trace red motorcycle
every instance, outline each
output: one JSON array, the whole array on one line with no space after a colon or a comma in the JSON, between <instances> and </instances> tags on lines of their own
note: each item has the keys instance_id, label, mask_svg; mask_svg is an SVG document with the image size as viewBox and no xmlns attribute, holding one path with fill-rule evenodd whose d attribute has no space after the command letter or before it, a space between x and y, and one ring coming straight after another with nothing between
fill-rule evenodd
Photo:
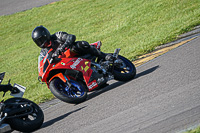
<instances>
[{"instance_id":1,"label":"red motorcycle","mask_svg":"<svg viewBox=\"0 0 200 133\"><path fill-rule=\"evenodd\" d=\"M136 74L136 69L133 63L124 57L119 55L120 49L116 49L112 55L113 59L112 61L98 60L97 57L92 56L89 54L82 56L78 56L70 51L69 47L67 47L65 52L58 56L54 53L57 53L52 49L50 49L44 58L39 56L38 67L39 71L39 75L38 79L41 83L45 82L55 97L65 102L72 103L79 103L84 101L87 97L87 92L104 87L108 81L113 79L121 81L126 81L130 80L134 78ZM101 44L99 41L90 45L100 50ZM59 61L55 61L55 57L58 57Z\"/></svg>"}]
</instances>

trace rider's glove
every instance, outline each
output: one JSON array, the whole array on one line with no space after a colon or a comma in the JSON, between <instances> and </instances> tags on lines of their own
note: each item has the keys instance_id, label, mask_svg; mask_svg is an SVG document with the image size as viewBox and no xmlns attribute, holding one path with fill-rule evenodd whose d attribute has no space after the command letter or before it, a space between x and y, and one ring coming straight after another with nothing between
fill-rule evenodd
<instances>
[{"instance_id":1,"label":"rider's glove","mask_svg":"<svg viewBox=\"0 0 200 133\"><path fill-rule=\"evenodd\" d=\"M71 34L68 34L65 42L58 50L58 54L62 54L60 53L65 52L66 48L71 48L72 45L75 41L76 40L76 36Z\"/></svg>"},{"instance_id":2,"label":"rider's glove","mask_svg":"<svg viewBox=\"0 0 200 133\"><path fill-rule=\"evenodd\" d=\"M62 47L58 48L57 53L57 55L61 55L63 51L64 52L65 51L65 47L64 46L60 46Z\"/></svg>"},{"instance_id":3,"label":"rider's glove","mask_svg":"<svg viewBox=\"0 0 200 133\"><path fill-rule=\"evenodd\" d=\"M56 57L53 58L53 63L57 63L61 61L63 59Z\"/></svg>"},{"instance_id":4,"label":"rider's glove","mask_svg":"<svg viewBox=\"0 0 200 133\"><path fill-rule=\"evenodd\" d=\"M59 63L57 62L61 61L61 59L57 57L61 54L59 54L59 50L60 49L56 50L57 51L52 54L52 60L53 58L52 62L55 63Z\"/></svg>"}]
</instances>

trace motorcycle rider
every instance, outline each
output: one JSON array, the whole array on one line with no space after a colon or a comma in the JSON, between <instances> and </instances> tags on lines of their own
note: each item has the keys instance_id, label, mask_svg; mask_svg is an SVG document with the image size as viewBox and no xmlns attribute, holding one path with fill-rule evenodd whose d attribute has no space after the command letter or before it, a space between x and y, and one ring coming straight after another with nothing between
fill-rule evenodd
<instances>
[{"instance_id":1,"label":"motorcycle rider","mask_svg":"<svg viewBox=\"0 0 200 133\"><path fill-rule=\"evenodd\" d=\"M42 48L40 54L40 55L43 59L45 55L46 55L50 48L54 48L52 49L57 50L57 54L58 53L64 52L66 47L69 47L71 52L77 54L81 56L89 53L90 54L99 58L100 59L108 60L112 60L112 56L104 53L92 46L87 42L85 41L74 41L76 40L76 36L72 34L69 34L65 32L60 31L55 33L51 35L47 28L41 25L42 26L37 26L32 32L32 38L38 47ZM101 43L100 40L99 43Z\"/></svg>"}]
</instances>

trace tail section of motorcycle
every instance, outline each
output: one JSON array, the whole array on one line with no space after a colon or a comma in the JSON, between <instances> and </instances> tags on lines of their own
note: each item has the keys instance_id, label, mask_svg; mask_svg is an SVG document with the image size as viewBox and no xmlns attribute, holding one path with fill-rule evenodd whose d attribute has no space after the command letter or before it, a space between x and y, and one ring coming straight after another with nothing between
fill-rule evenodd
<instances>
[{"instance_id":1,"label":"tail section of motorcycle","mask_svg":"<svg viewBox=\"0 0 200 133\"><path fill-rule=\"evenodd\" d=\"M26 87L23 86L18 84L11 85L9 80L8 84L2 85L1 84L1 89L0 91L3 91L4 92L3 97L4 97L6 92L10 91L11 93L9 94L15 98L10 98L4 101L4 98L0 103L0 132L11 132L12 130L16 130L22 132L32 132L38 129L42 126L44 120L44 116L43 112L39 106L35 103L27 99L23 98L22 98L25 91ZM0 85L5 75L5 71L4 73L0 73Z\"/></svg>"},{"instance_id":2,"label":"tail section of motorcycle","mask_svg":"<svg viewBox=\"0 0 200 133\"><path fill-rule=\"evenodd\" d=\"M39 106L35 103L27 99L23 98L10 98L4 102L5 104L5 108L4 113L7 113L8 115L5 121L5 122L9 124L12 129L23 132L32 132L38 129L42 126L44 120L44 116L43 112Z\"/></svg>"}]
</instances>

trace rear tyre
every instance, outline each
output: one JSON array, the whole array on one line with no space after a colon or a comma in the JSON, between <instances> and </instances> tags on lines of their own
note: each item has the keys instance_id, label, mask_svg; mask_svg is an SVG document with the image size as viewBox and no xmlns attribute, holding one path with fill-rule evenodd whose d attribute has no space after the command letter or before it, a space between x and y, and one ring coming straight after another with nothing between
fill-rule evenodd
<instances>
[{"instance_id":1,"label":"rear tyre","mask_svg":"<svg viewBox=\"0 0 200 133\"><path fill-rule=\"evenodd\" d=\"M11 103L14 105L10 106L10 105L7 107L6 105L6 109L8 109L9 107L10 110L18 108L22 108L20 107L25 106L28 104L30 107L31 108L27 110L19 114L19 113L16 115L24 114L30 112L32 112L28 115L14 118L9 118L5 121L10 125L12 129L17 130L21 132L32 132L38 129L42 126L44 120L44 116L43 112L39 106L33 102L27 99L23 98L11 98L7 100L6 99L5 104L10 104Z\"/></svg>"},{"instance_id":2,"label":"rear tyre","mask_svg":"<svg viewBox=\"0 0 200 133\"><path fill-rule=\"evenodd\" d=\"M71 79L69 82L72 84L70 88L68 84L63 82L62 80L58 78L54 78L50 83L49 87L54 96L62 101L69 103L72 103L77 104L82 102L86 100L87 96L87 91L86 87L82 83Z\"/></svg>"},{"instance_id":3,"label":"rear tyre","mask_svg":"<svg viewBox=\"0 0 200 133\"><path fill-rule=\"evenodd\" d=\"M113 75L114 75L114 79L121 81L128 81L134 79L134 78L136 74L136 70L135 66L131 61L124 57L119 55L118 58L121 59L122 63L120 65L116 65L114 68Z\"/></svg>"}]
</instances>

